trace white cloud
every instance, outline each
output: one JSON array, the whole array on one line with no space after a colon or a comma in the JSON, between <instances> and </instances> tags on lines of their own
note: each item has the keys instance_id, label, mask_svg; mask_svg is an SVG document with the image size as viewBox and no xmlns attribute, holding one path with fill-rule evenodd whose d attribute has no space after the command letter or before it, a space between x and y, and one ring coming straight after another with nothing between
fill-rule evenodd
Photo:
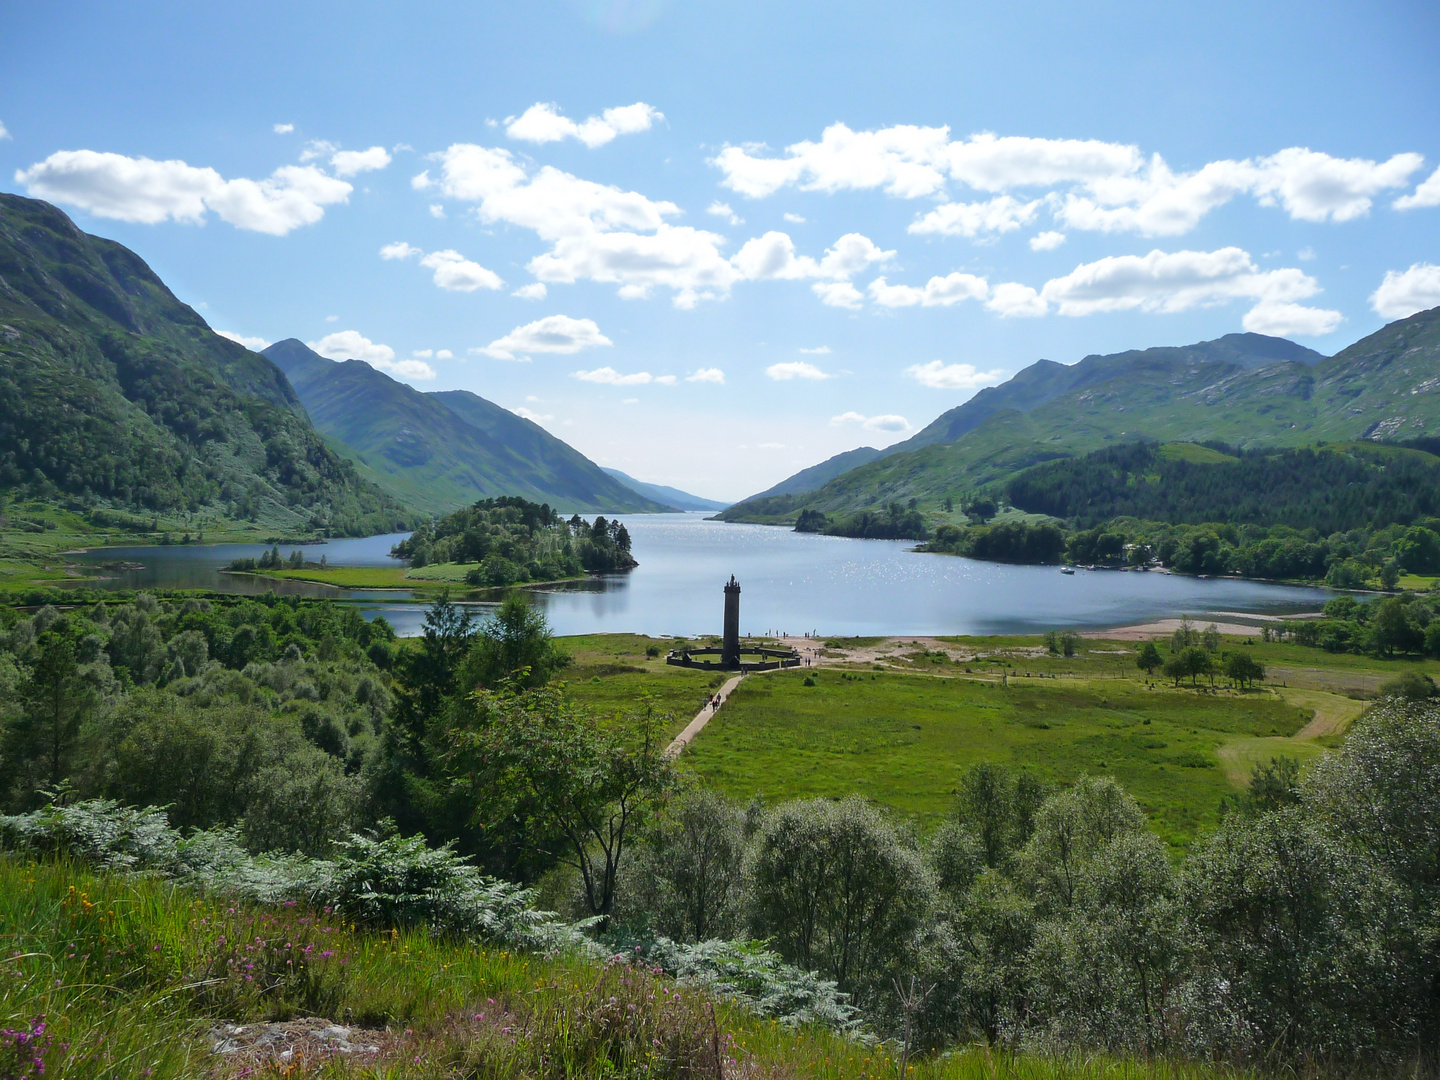
<instances>
[{"instance_id":1,"label":"white cloud","mask_svg":"<svg viewBox=\"0 0 1440 1080\"><path fill-rule=\"evenodd\" d=\"M825 305L857 311L862 305L863 297L856 287L847 281L833 283L819 282L812 285L812 290Z\"/></svg>"},{"instance_id":2,"label":"white cloud","mask_svg":"<svg viewBox=\"0 0 1440 1080\"><path fill-rule=\"evenodd\" d=\"M3 123L4 122L0 122L0 140L3 140L11 138L10 134Z\"/></svg>"},{"instance_id":3,"label":"white cloud","mask_svg":"<svg viewBox=\"0 0 1440 1080\"><path fill-rule=\"evenodd\" d=\"M793 241L787 233L771 231L746 242L732 260L740 275L749 280L822 278L843 281L872 263L884 263L894 259L895 251L884 251L862 234L851 233L841 236L819 261L809 256L796 256Z\"/></svg>"},{"instance_id":4,"label":"white cloud","mask_svg":"<svg viewBox=\"0 0 1440 1080\"><path fill-rule=\"evenodd\" d=\"M209 210L235 227L279 236L322 219L326 206L347 202L353 186L310 166L283 166L265 180L225 179L214 169L193 167L180 160L160 161L84 150L56 152L28 169L17 171L15 178L33 196L77 206L100 217L152 225L169 220L194 224L203 223Z\"/></svg>"},{"instance_id":5,"label":"white cloud","mask_svg":"<svg viewBox=\"0 0 1440 1080\"><path fill-rule=\"evenodd\" d=\"M540 414L524 407L516 407L510 410L516 415L536 423L540 423L554 420L554 414Z\"/></svg>"},{"instance_id":6,"label":"white cloud","mask_svg":"<svg viewBox=\"0 0 1440 1080\"><path fill-rule=\"evenodd\" d=\"M364 151L338 151L331 156L330 162L337 175L348 177L367 171L375 171L387 167L393 160L391 154L381 146L374 146Z\"/></svg>"},{"instance_id":7,"label":"white cloud","mask_svg":"<svg viewBox=\"0 0 1440 1080\"><path fill-rule=\"evenodd\" d=\"M722 369L716 368L701 368L685 378L687 382L698 382L720 384L725 383L725 377Z\"/></svg>"},{"instance_id":8,"label":"white cloud","mask_svg":"<svg viewBox=\"0 0 1440 1080\"><path fill-rule=\"evenodd\" d=\"M1002 233L1015 230L1032 222L1041 204L1041 199L1023 202L1008 195L1002 195L985 202L973 203L946 203L919 218L907 228L910 233L973 237L983 233Z\"/></svg>"},{"instance_id":9,"label":"white cloud","mask_svg":"<svg viewBox=\"0 0 1440 1080\"><path fill-rule=\"evenodd\" d=\"M485 347L472 351L499 359L510 360L520 353L542 353L573 354L585 348L612 344L611 340L603 335L594 321L589 319L576 319L561 315L552 315L518 327Z\"/></svg>"},{"instance_id":10,"label":"white cloud","mask_svg":"<svg viewBox=\"0 0 1440 1080\"><path fill-rule=\"evenodd\" d=\"M949 185L990 193L1004 193L1019 188L1045 188L1059 219L1072 228L1100 231L1127 231L1150 235L1177 235L1189 231L1211 210L1246 192L1265 205L1279 205L1296 221L1346 221L1365 215L1380 192L1404 186L1424 161L1419 154L1401 152L1382 162L1341 158L1295 146L1258 159L1212 161L1192 173L1175 173L1158 154L1146 158L1136 146L1092 140L1044 139L982 133L952 142L947 127L898 126L857 132L838 122L825 129L819 141L802 141L787 147L782 156L765 156L761 148L728 146L711 161L724 173L722 184L747 197L763 198L787 186L826 192L880 189L899 198L946 197ZM946 203L915 221L911 231L971 236L1014 228L1031 220L1039 204L1006 197L983 203ZM1396 201L1397 209L1430 204L1417 192ZM1424 198L1432 198L1427 180Z\"/></svg>"},{"instance_id":11,"label":"white cloud","mask_svg":"<svg viewBox=\"0 0 1440 1080\"><path fill-rule=\"evenodd\" d=\"M809 348L801 347L798 351L803 354L812 355L829 355L832 351L829 346L822 345L814 348Z\"/></svg>"},{"instance_id":12,"label":"white cloud","mask_svg":"<svg viewBox=\"0 0 1440 1080\"><path fill-rule=\"evenodd\" d=\"M933 306L949 306L968 299L985 300L990 292L985 279L969 274L954 272L945 277L933 276L923 288L903 285L889 285L883 276L872 281L867 290L874 301L884 307Z\"/></svg>"},{"instance_id":13,"label":"white cloud","mask_svg":"<svg viewBox=\"0 0 1440 1080\"><path fill-rule=\"evenodd\" d=\"M1313 261L1316 257L1316 252L1312 246L1306 246L1297 252L1297 258L1302 261Z\"/></svg>"},{"instance_id":14,"label":"white cloud","mask_svg":"<svg viewBox=\"0 0 1440 1080\"><path fill-rule=\"evenodd\" d=\"M511 295L518 298L530 300L536 300L545 299L547 295L547 286L539 281L522 286L514 291Z\"/></svg>"},{"instance_id":15,"label":"white cloud","mask_svg":"<svg viewBox=\"0 0 1440 1080\"><path fill-rule=\"evenodd\" d=\"M630 374L622 374L607 366L591 371L577 371L572 373L572 377L584 381L598 384L619 386L636 385L643 385L654 381L648 372L638 372Z\"/></svg>"},{"instance_id":16,"label":"white cloud","mask_svg":"<svg viewBox=\"0 0 1440 1080\"><path fill-rule=\"evenodd\" d=\"M300 161L308 162L332 155L339 150L338 145L327 140L319 139L312 139L305 143L300 154Z\"/></svg>"},{"instance_id":17,"label":"white cloud","mask_svg":"<svg viewBox=\"0 0 1440 1080\"><path fill-rule=\"evenodd\" d=\"M672 386L677 384L677 376L670 374L658 376L654 379L656 383L662 385Z\"/></svg>"},{"instance_id":18,"label":"white cloud","mask_svg":"<svg viewBox=\"0 0 1440 1080\"><path fill-rule=\"evenodd\" d=\"M277 123L273 125L274 134L287 134L292 133L295 129L294 123Z\"/></svg>"},{"instance_id":19,"label":"white cloud","mask_svg":"<svg viewBox=\"0 0 1440 1080\"><path fill-rule=\"evenodd\" d=\"M911 365L905 372L924 386L934 389L951 390L971 390L996 384L1003 380L1007 373L1000 369L981 371L972 365L963 363L945 364L941 361L936 360L923 364Z\"/></svg>"},{"instance_id":20,"label":"white cloud","mask_svg":"<svg viewBox=\"0 0 1440 1080\"><path fill-rule=\"evenodd\" d=\"M1040 292L1042 300L1056 305L1061 315L1079 316L1100 312L1139 309L1147 311L1177 312L1239 298L1288 304L1315 295L1320 290L1315 280L1294 267L1260 272L1247 252L1234 246L1210 252L1188 251L1166 253L1157 249L1144 256L1113 256L1079 266L1068 275L1048 281Z\"/></svg>"},{"instance_id":21,"label":"white cloud","mask_svg":"<svg viewBox=\"0 0 1440 1080\"><path fill-rule=\"evenodd\" d=\"M1440 266L1428 263L1415 263L1407 271L1389 271L1380 285L1370 298L1372 309L1386 319L1399 319L1440 305Z\"/></svg>"},{"instance_id":22,"label":"white cloud","mask_svg":"<svg viewBox=\"0 0 1440 1080\"><path fill-rule=\"evenodd\" d=\"M434 270L433 279L437 286L448 291L458 291L471 292L481 288L498 291L505 284L497 274L464 257L452 248L426 254L420 261L420 265Z\"/></svg>"},{"instance_id":23,"label":"white cloud","mask_svg":"<svg viewBox=\"0 0 1440 1080\"><path fill-rule=\"evenodd\" d=\"M358 359L376 366L388 364L394 360L395 352L390 346L374 342L354 330L344 330L327 335L316 342L309 342L307 346L320 355L333 360Z\"/></svg>"},{"instance_id":24,"label":"white cloud","mask_svg":"<svg viewBox=\"0 0 1440 1080\"><path fill-rule=\"evenodd\" d=\"M506 133L512 138L542 144L574 137L592 149L612 141L617 135L645 131L664 118L662 113L645 103L639 102L633 105L604 110L600 117L592 117L578 123L561 115L554 103L536 103L519 116L505 119Z\"/></svg>"},{"instance_id":25,"label":"white cloud","mask_svg":"<svg viewBox=\"0 0 1440 1080\"><path fill-rule=\"evenodd\" d=\"M1046 302L1034 288L1016 282L1008 282L993 286L986 307L1004 317L1026 317L1043 316L1048 310Z\"/></svg>"},{"instance_id":26,"label":"white cloud","mask_svg":"<svg viewBox=\"0 0 1440 1080\"><path fill-rule=\"evenodd\" d=\"M436 359L443 360L449 360L454 358L454 355L452 351L447 349L441 349L436 351L435 355Z\"/></svg>"},{"instance_id":27,"label":"white cloud","mask_svg":"<svg viewBox=\"0 0 1440 1080\"><path fill-rule=\"evenodd\" d=\"M705 213L727 220L729 224L739 226L745 221L737 215L729 204L718 201L712 201Z\"/></svg>"},{"instance_id":28,"label":"white cloud","mask_svg":"<svg viewBox=\"0 0 1440 1080\"><path fill-rule=\"evenodd\" d=\"M779 381L787 381L795 379L822 380L833 377L807 361L777 363L767 367L765 373L769 378Z\"/></svg>"},{"instance_id":29,"label":"white cloud","mask_svg":"<svg viewBox=\"0 0 1440 1080\"><path fill-rule=\"evenodd\" d=\"M677 307L693 307L698 300L723 297L740 274L718 250L725 241L720 235L691 227L670 225L665 219L680 213L674 203L652 201L645 196L584 180L548 166L530 176L508 151L458 143L437 156L442 164L439 185L447 197L477 203L477 216L486 223L503 222L530 229L553 247L530 261L527 268L539 281L568 284L583 279L618 284L631 299L643 296L656 287L673 289ZM422 172L411 184L424 188L436 183Z\"/></svg>"},{"instance_id":30,"label":"white cloud","mask_svg":"<svg viewBox=\"0 0 1440 1080\"><path fill-rule=\"evenodd\" d=\"M405 259L424 254L423 250L413 246L403 241L398 241L381 247L379 254L382 259L387 260Z\"/></svg>"},{"instance_id":31,"label":"white cloud","mask_svg":"<svg viewBox=\"0 0 1440 1080\"><path fill-rule=\"evenodd\" d=\"M1066 242L1066 234L1051 230L1041 232L1029 240L1029 246L1034 251L1047 251L1054 250Z\"/></svg>"},{"instance_id":32,"label":"white cloud","mask_svg":"<svg viewBox=\"0 0 1440 1080\"><path fill-rule=\"evenodd\" d=\"M373 362L372 366L390 371L404 379L413 380L430 380L436 378L436 373L429 364L421 360L407 359L393 363Z\"/></svg>"},{"instance_id":33,"label":"white cloud","mask_svg":"<svg viewBox=\"0 0 1440 1080\"><path fill-rule=\"evenodd\" d=\"M856 423L868 430L890 432L899 432L909 430L911 425L905 417L894 414L885 414L868 417L856 411L849 411L831 418L830 423L835 426L850 423Z\"/></svg>"},{"instance_id":34,"label":"white cloud","mask_svg":"<svg viewBox=\"0 0 1440 1080\"><path fill-rule=\"evenodd\" d=\"M340 316L337 315L329 315L325 317L325 321L330 323L337 322Z\"/></svg>"},{"instance_id":35,"label":"white cloud","mask_svg":"<svg viewBox=\"0 0 1440 1080\"><path fill-rule=\"evenodd\" d=\"M1440 169L1437 169L1430 177L1421 183L1413 194L1400 197L1392 205L1394 209L1405 210L1440 206Z\"/></svg>"},{"instance_id":36,"label":"white cloud","mask_svg":"<svg viewBox=\"0 0 1440 1080\"><path fill-rule=\"evenodd\" d=\"M411 359L395 360L395 352L390 346L374 342L353 330L346 330L327 335L316 342L307 343L309 347L318 354L334 360L358 359L379 370L386 371L406 380L421 381L434 379L437 375L432 367L422 359Z\"/></svg>"},{"instance_id":37,"label":"white cloud","mask_svg":"<svg viewBox=\"0 0 1440 1080\"><path fill-rule=\"evenodd\" d=\"M434 218L443 220L446 216L445 210L443 204L430 204L428 208L430 215Z\"/></svg>"},{"instance_id":38,"label":"white cloud","mask_svg":"<svg viewBox=\"0 0 1440 1080\"><path fill-rule=\"evenodd\" d=\"M782 216L785 221L796 224L805 224L807 219L800 215L786 211Z\"/></svg>"},{"instance_id":39,"label":"white cloud","mask_svg":"<svg viewBox=\"0 0 1440 1080\"><path fill-rule=\"evenodd\" d=\"M1242 326L1246 331L1277 336L1320 336L1332 332L1343 320L1341 313L1333 310L1313 308L1291 303L1276 303L1261 301L1242 318Z\"/></svg>"},{"instance_id":40,"label":"white cloud","mask_svg":"<svg viewBox=\"0 0 1440 1080\"><path fill-rule=\"evenodd\" d=\"M272 343L262 337L248 336L224 330L217 330L216 333L220 336L237 343L252 351L257 352L269 346Z\"/></svg>"}]
</instances>

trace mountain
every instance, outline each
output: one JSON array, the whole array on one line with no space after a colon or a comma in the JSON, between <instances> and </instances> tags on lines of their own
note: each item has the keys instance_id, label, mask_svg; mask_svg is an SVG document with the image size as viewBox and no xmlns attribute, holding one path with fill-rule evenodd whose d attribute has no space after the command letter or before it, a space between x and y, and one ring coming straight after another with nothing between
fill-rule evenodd
<instances>
[{"instance_id":1,"label":"mountain","mask_svg":"<svg viewBox=\"0 0 1440 1080\"><path fill-rule=\"evenodd\" d=\"M895 500L917 499L936 513L944 499L961 497L1038 462L1080 454L1121 442L1219 440L1235 446L1300 446L1321 440L1413 437L1435 431L1440 423L1440 308L1391 324L1330 358L1281 339L1239 334L1187 347L1140 350L1106 356L1090 356L1069 368L1042 360L1000 386L982 392L872 462L847 471L812 492L751 498L724 511L725 520L777 521L792 519L806 507L842 517Z\"/></svg>"},{"instance_id":2,"label":"mountain","mask_svg":"<svg viewBox=\"0 0 1440 1080\"><path fill-rule=\"evenodd\" d=\"M730 504L699 497L669 486L649 484L631 477L619 470L605 467L603 471L632 490L656 501L665 503L679 510L688 511L721 511Z\"/></svg>"},{"instance_id":3,"label":"mountain","mask_svg":"<svg viewBox=\"0 0 1440 1080\"><path fill-rule=\"evenodd\" d=\"M422 510L443 514L487 496L514 495L569 511L658 512L670 507L634 491L605 474L597 465L538 425L473 394L462 391L423 393L358 360L333 361L318 355L298 340L288 339L269 346L263 353L288 377L313 422L340 454L351 457L382 487Z\"/></svg>"},{"instance_id":4,"label":"mountain","mask_svg":"<svg viewBox=\"0 0 1440 1080\"><path fill-rule=\"evenodd\" d=\"M767 490L749 497L736 507L779 496L801 494L818 489L845 472L880 458L913 451L929 445L953 443L997 414L1010 409L1025 413L1068 393L1124 376L1129 371L1163 365L1182 367L1223 362L1244 369L1255 369L1282 361L1314 366L1325 359L1323 355L1285 339L1244 332L1182 347L1159 347L1107 355L1089 355L1071 366L1041 359L999 386L983 389L966 402L944 413L911 438L880 451L864 447L841 454L799 472Z\"/></svg>"},{"instance_id":5,"label":"mountain","mask_svg":"<svg viewBox=\"0 0 1440 1080\"><path fill-rule=\"evenodd\" d=\"M195 311L177 299L141 258L120 244L82 232L63 212L41 201L0 193L0 486L27 497L62 498L77 509L121 509L144 515L199 514L198 520L246 519L291 535L315 529L346 535L391 530L409 525L413 512L360 477L352 465L328 449L284 375L268 360L214 333Z\"/></svg>"}]
</instances>

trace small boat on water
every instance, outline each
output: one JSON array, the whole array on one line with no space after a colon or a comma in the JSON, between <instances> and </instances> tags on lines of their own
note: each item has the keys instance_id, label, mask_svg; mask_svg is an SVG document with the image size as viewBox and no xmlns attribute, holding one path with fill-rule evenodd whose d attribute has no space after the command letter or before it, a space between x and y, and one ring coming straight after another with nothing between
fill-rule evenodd
<instances>
[{"instance_id":1,"label":"small boat on water","mask_svg":"<svg viewBox=\"0 0 1440 1080\"><path fill-rule=\"evenodd\" d=\"M1075 572L1075 568L1067 566L1063 566L1059 569L1061 573L1067 575L1073 575Z\"/></svg>"}]
</instances>

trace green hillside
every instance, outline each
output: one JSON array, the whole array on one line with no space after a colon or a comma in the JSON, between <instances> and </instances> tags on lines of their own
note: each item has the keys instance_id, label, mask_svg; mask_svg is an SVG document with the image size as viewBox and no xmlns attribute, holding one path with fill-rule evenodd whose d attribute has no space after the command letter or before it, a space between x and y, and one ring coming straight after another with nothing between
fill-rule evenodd
<instances>
[{"instance_id":1,"label":"green hillside","mask_svg":"<svg viewBox=\"0 0 1440 1080\"><path fill-rule=\"evenodd\" d=\"M358 360L335 362L320 356L296 339L271 344L264 352L289 378L316 427L387 491L428 512L445 513L484 497L510 495L555 505L568 511L657 512L668 508L615 480L573 448L530 421L465 390L424 394Z\"/></svg>"},{"instance_id":2,"label":"green hillside","mask_svg":"<svg viewBox=\"0 0 1440 1080\"><path fill-rule=\"evenodd\" d=\"M1322 440L1414 438L1440 426L1440 308L1391 324L1328 359L1279 339L1240 334L1183 349L1156 349L1085 359L1070 369L1043 361L944 415L897 451L844 473L812 492L746 500L721 514L727 520L788 521L807 508L846 517L891 501L915 499L930 512L1040 462L1085 453L1123 442L1222 442L1239 447L1302 446Z\"/></svg>"},{"instance_id":3,"label":"green hillside","mask_svg":"<svg viewBox=\"0 0 1440 1080\"><path fill-rule=\"evenodd\" d=\"M0 193L0 487L10 500L42 500L106 520L116 512L197 523L215 533L250 526L291 536L309 532L354 535L406 527L412 511L361 478L352 466L327 448L283 374L271 362L212 332L201 317L177 299L138 256L117 243L83 233L60 210L40 201Z\"/></svg>"},{"instance_id":4,"label":"green hillside","mask_svg":"<svg viewBox=\"0 0 1440 1080\"><path fill-rule=\"evenodd\" d=\"M684 511L716 511L724 509L729 503L703 498L670 486L647 483L636 479L619 470L607 467L603 469L605 473L636 492Z\"/></svg>"}]
</instances>

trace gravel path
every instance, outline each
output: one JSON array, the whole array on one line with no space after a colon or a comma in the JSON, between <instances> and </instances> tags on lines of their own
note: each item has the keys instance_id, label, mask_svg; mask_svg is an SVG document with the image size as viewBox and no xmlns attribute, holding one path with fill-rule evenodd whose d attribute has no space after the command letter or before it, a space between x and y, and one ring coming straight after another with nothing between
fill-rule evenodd
<instances>
[{"instance_id":1,"label":"gravel path","mask_svg":"<svg viewBox=\"0 0 1440 1080\"><path fill-rule=\"evenodd\" d=\"M719 700L712 708L708 703L667 747L665 753L668 758L674 758L693 740L724 704L730 694L745 677L744 673L733 677L724 683L714 696Z\"/></svg>"}]
</instances>

